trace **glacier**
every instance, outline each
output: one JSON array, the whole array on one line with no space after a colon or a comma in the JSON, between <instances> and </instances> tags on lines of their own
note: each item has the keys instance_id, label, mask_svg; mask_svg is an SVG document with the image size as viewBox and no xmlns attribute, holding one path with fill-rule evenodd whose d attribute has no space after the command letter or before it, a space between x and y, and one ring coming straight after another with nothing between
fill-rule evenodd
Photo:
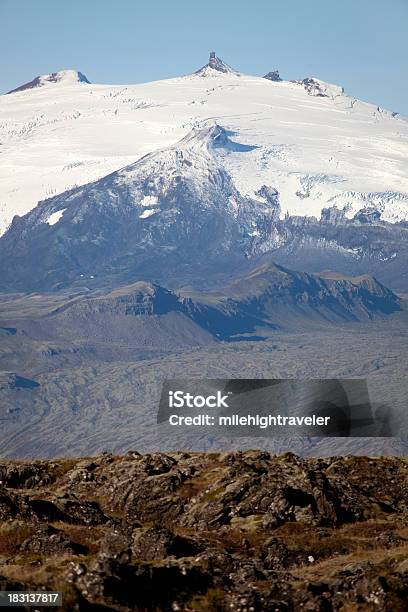
<instances>
[{"instance_id":1,"label":"glacier","mask_svg":"<svg viewBox=\"0 0 408 612\"><path fill-rule=\"evenodd\" d=\"M219 63L211 61L196 73L154 82L131 85L92 84L78 71L69 70L40 77L41 86L24 87L0 98L0 233L4 233L15 215L22 216L34 208L39 201L96 180L145 156L173 145L209 121L220 124L234 135L235 148L225 151L223 163L242 198L260 199L256 194L264 185L277 190L280 195L280 215L320 217L323 209L333 205L344 211L349 218L368 206L379 212L382 220L394 223L408 220L408 119L345 94L340 86L328 84L314 77L296 81L272 81L266 78L239 73L216 58ZM239 144L247 148L243 156Z\"/></svg>"}]
</instances>

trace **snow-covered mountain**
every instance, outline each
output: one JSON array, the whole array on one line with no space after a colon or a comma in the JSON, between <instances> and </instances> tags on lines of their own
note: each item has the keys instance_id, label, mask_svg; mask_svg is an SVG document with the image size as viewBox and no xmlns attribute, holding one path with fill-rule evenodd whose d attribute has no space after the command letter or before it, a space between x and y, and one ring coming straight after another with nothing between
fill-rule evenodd
<instances>
[{"instance_id":1,"label":"snow-covered mountain","mask_svg":"<svg viewBox=\"0 0 408 612\"><path fill-rule=\"evenodd\" d=\"M341 87L330 85L315 78L292 82L240 74L213 55L204 67L191 75L138 85L93 85L78 71L63 71L37 78L0 99L0 232L4 232L15 214L22 215L33 209L40 200L96 180L151 153L175 145L195 129L217 124L234 134L235 147L222 149L222 165L233 183L239 198L265 205L265 201L259 194L263 186L279 193L280 215L320 216L323 209L335 206L344 211L346 218L353 218L360 209L376 210L382 219L393 223L408 219L408 121L390 112L346 95Z\"/></svg>"},{"instance_id":2,"label":"snow-covered mountain","mask_svg":"<svg viewBox=\"0 0 408 612\"><path fill-rule=\"evenodd\" d=\"M362 209L349 220L345 211L331 207L323 208L320 220L310 216L282 216L281 195L277 189L266 184L244 195L237 187L238 179L229 160L244 160L258 147L237 141L237 134L209 120L205 124L193 129L177 143L144 156L137 161L102 178L45 200L23 217L15 217L9 229L0 239L0 289L24 291L55 289L69 285L98 286L141 278L175 286L190 284L200 288L220 282L222 273L227 275L245 264L246 260L267 256L294 269L314 272L329 269L349 274L371 273L391 286L404 291L408 290L408 223L393 224L381 221L379 212L373 212L365 199L361 200Z\"/></svg>"},{"instance_id":3,"label":"snow-covered mountain","mask_svg":"<svg viewBox=\"0 0 408 612\"><path fill-rule=\"evenodd\" d=\"M177 278L182 279L182 267L194 266L193 274L200 268L217 265L220 260L243 258L269 251L280 244L280 238L274 227L280 213L278 191L263 186L253 198L241 195L228 171L224 168L224 160L230 153L246 156L254 147L236 142L233 134L211 121L199 128L195 128L176 144L147 155L135 162L96 181L44 201L22 218L16 216L7 233L0 239L0 288L38 289L55 287L60 283L69 283L109 276L155 278L161 270L160 279L177 269Z\"/></svg>"},{"instance_id":4,"label":"snow-covered mountain","mask_svg":"<svg viewBox=\"0 0 408 612\"><path fill-rule=\"evenodd\" d=\"M34 79L8 92L8 94L14 93L45 86L52 84L64 84L64 85L76 83L85 83L90 84L90 82L85 75L78 71L74 70L62 70L60 71L35 77Z\"/></svg>"}]
</instances>

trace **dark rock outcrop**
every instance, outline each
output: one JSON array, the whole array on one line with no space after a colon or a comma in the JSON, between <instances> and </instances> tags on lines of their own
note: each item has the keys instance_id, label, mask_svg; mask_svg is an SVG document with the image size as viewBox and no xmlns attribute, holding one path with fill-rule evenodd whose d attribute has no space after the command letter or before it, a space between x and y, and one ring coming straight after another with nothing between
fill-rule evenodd
<instances>
[{"instance_id":1,"label":"dark rock outcrop","mask_svg":"<svg viewBox=\"0 0 408 612\"><path fill-rule=\"evenodd\" d=\"M20 553L36 553L46 557L54 555L75 555L86 554L87 550L84 546L74 543L64 536L62 532L49 525L42 525L37 528L35 534L23 542L20 547Z\"/></svg>"},{"instance_id":2,"label":"dark rock outcrop","mask_svg":"<svg viewBox=\"0 0 408 612\"><path fill-rule=\"evenodd\" d=\"M282 78L281 78L278 70L274 70L267 73L263 78L264 78L271 81L277 82L281 82L282 80Z\"/></svg>"},{"instance_id":3,"label":"dark rock outcrop","mask_svg":"<svg viewBox=\"0 0 408 612\"><path fill-rule=\"evenodd\" d=\"M290 453L277 457L263 451L231 452L221 454L179 453L141 455L134 451L124 457L104 456L67 462L41 462L41 481L32 480L33 488L27 486L40 464L3 462L2 471L10 476L0 493L0 587L15 590L63 589L65 610L109 609L114 610L177 610L191 612L200 610L283 611L305 610L318 611L346 609L358 602L359 611L405 611L408 592L408 536L408 461L394 458L342 457L304 460Z\"/></svg>"},{"instance_id":4,"label":"dark rock outcrop","mask_svg":"<svg viewBox=\"0 0 408 612\"><path fill-rule=\"evenodd\" d=\"M206 64L193 74L201 76L212 76L218 72L224 74L240 74L232 68L216 55L215 51L211 51L209 56L209 60L207 64Z\"/></svg>"}]
</instances>

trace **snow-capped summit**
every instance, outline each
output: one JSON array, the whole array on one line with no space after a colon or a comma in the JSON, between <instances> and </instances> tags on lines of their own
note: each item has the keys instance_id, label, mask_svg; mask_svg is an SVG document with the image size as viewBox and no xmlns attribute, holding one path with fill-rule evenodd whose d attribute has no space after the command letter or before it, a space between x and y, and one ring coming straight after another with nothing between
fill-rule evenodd
<instances>
[{"instance_id":1,"label":"snow-capped summit","mask_svg":"<svg viewBox=\"0 0 408 612\"><path fill-rule=\"evenodd\" d=\"M62 84L85 83L90 84L90 82L84 74L75 70L61 70L53 73L35 77L33 80L18 87L8 92L9 94L35 88L57 83Z\"/></svg>"},{"instance_id":2,"label":"snow-capped summit","mask_svg":"<svg viewBox=\"0 0 408 612\"><path fill-rule=\"evenodd\" d=\"M216 54L213 50L210 54L208 63L193 74L205 77L208 76L215 76L219 73L232 75L231 74L239 75L239 73L227 64L220 58L216 56Z\"/></svg>"}]
</instances>

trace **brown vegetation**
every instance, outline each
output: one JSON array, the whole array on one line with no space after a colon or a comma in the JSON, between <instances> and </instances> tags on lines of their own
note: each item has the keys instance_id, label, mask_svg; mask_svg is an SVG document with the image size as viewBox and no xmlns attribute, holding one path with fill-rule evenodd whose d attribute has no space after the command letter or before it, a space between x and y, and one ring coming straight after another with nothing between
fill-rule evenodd
<instances>
[{"instance_id":1,"label":"brown vegetation","mask_svg":"<svg viewBox=\"0 0 408 612\"><path fill-rule=\"evenodd\" d=\"M135 451L122 458L107 454L98 457L45 462L0 461L0 588L27 589L49 588L63 590L65 610L147 610L281 612L304 610L320 612L343 610L348 612L371 611L403 612L408 609L408 461L400 458L339 457L305 460L291 454L274 456L262 451L215 453L161 453L141 455Z\"/></svg>"}]
</instances>

